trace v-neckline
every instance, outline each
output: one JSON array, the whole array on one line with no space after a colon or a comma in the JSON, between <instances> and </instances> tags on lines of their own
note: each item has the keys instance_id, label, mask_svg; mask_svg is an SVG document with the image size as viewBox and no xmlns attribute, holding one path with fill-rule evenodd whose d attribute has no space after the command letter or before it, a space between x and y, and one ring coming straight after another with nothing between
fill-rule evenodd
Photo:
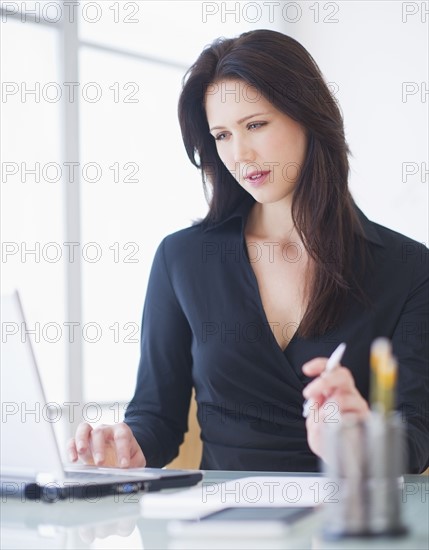
<instances>
[{"instance_id":1,"label":"v-neckline","mask_svg":"<svg viewBox=\"0 0 429 550\"><path fill-rule=\"evenodd\" d=\"M281 354L286 358L285 354L289 347L292 342L298 338L297 332L298 333L301 322L298 325L292 337L289 341L283 350L277 340L269 322L266 313L262 300L258 282L256 275L250 263L247 248L245 236L243 230L242 237L242 246L244 247L247 267L251 274L256 290L259 310L264 321L265 325L270 327L271 338L273 341L274 345Z\"/></svg>"},{"instance_id":2,"label":"v-neckline","mask_svg":"<svg viewBox=\"0 0 429 550\"><path fill-rule=\"evenodd\" d=\"M264 321L270 328L271 336L275 347L282 355L286 359L285 353L289 348L290 344L298 337L297 334L299 330L302 320L299 323L292 337L289 341L284 349L279 344L268 320L265 309L263 304L258 282L256 275L251 265L247 247L245 231L246 232L247 219L254 203L252 202L241 220L241 245L245 253L247 267L250 271L257 293L259 310Z\"/></svg>"}]
</instances>

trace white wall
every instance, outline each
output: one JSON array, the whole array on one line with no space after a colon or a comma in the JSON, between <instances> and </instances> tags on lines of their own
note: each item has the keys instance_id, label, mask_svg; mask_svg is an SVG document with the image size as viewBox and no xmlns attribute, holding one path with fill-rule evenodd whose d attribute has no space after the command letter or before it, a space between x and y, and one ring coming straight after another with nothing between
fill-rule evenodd
<instances>
[{"instance_id":1,"label":"white wall","mask_svg":"<svg viewBox=\"0 0 429 550\"><path fill-rule=\"evenodd\" d=\"M336 94L344 114L346 134L352 153L350 186L356 201L369 218L427 244L428 240L428 94L428 37L427 14L428 2L370 1L339 1L333 2L301 2L302 17L295 23L285 22L284 31L298 40L309 50L329 82L335 83ZM319 3L319 23L315 22L315 9L309 8ZM414 93L403 95L403 87ZM329 23L323 19L339 21ZM290 9L290 20L294 15Z\"/></svg>"}]
</instances>

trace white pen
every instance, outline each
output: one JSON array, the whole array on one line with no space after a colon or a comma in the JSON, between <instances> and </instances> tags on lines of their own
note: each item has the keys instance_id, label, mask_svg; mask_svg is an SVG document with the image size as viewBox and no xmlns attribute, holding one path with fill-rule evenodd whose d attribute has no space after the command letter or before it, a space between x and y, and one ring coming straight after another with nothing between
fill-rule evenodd
<instances>
[{"instance_id":1,"label":"white pen","mask_svg":"<svg viewBox=\"0 0 429 550\"><path fill-rule=\"evenodd\" d=\"M333 352L327 361L326 366L324 372L329 372L333 370L338 367L340 363L346 348L346 343L341 343ZM309 399L304 402L303 409L303 414L304 418L308 417L311 407L313 404L313 399Z\"/></svg>"}]
</instances>

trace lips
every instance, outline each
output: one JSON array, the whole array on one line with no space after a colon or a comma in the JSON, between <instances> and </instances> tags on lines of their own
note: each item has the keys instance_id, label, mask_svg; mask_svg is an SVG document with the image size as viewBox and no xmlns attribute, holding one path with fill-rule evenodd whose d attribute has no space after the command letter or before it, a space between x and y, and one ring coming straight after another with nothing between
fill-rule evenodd
<instances>
[{"instance_id":1,"label":"lips","mask_svg":"<svg viewBox=\"0 0 429 550\"><path fill-rule=\"evenodd\" d=\"M270 173L269 169L268 171L255 171L248 173L244 179L250 184L250 185L254 187L258 187L262 185L266 180L267 178Z\"/></svg>"}]
</instances>

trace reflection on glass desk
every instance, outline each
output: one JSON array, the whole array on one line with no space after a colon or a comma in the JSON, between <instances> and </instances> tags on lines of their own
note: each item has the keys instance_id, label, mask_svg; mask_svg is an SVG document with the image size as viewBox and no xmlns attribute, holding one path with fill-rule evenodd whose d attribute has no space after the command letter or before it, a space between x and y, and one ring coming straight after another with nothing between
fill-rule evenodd
<instances>
[{"instance_id":1,"label":"reflection on glass desk","mask_svg":"<svg viewBox=\"0 0 429 550\"><path fill-rule=\"evenodd\" d=\"M1 507L1 549L8 549L131 549L143 548L148 549L234 548L307 549L384 549L428 550L429 546L429 478L425 476L405 476L402 499L404 520L409 529L409 534L399 538L358 538L329 542L323 540L320 533L323 522L323 511L319 510L297 522L285 536L265 538L252 535L252 539L247 539L245 534L233 539L225 537L196 538L173 537L168 534L168 519L149 519L141 516L140 499L145 496L137 495L105 497L93 502L76 500L72 502L66 501L50 504L12 499L3 500ZM279 473L206 471L204 482L220 482L246 476L306 476L306 474Z\"/></svg>"},{"instance_id":2,"label":"reflection on glass desk","mask_svg":"<svg viewBox=\"0 0 429 550\"><path fill-rule=\"evenodd\" d=\"M0 548L22 549L27 548L35 549L90 548L142 548L140 536L136 527L140 514L139 496L129 496L107 497L92 501L77 500L71 501L59 501L51 504L42 502L22 501L18 499L11 499L1 504L1 541ZM122 541L129 539L123 547Z\"/></svg>"}]
</instances>

